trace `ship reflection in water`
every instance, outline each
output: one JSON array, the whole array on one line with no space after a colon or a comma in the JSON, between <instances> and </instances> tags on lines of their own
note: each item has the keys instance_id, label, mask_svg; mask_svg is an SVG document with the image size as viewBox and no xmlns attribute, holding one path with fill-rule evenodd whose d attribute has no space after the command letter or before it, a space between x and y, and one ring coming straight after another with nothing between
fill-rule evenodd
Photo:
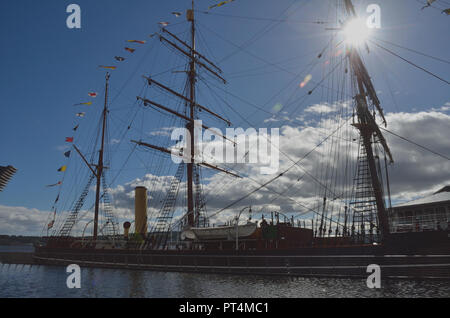
<instances>
[{"instance_id":1,"label":"ship reflection in water","mask_svg":"<svg viewBox=\"0 0 450 318\"><path fill-rule=\"evenodd\" d=\"M424 281L398 280L382 280L382 289L368 289L364 279L308 278L297 278L254 276L213 275L182 273L172 273L137 271L105 269L83 268L81 272L81 289L67 289L66 284L67 274L64 267L16 265L0 265L0 297L105 297L138 298L142 297L155 298L164 297L179 298L211 298L215 297L236 298L280 297L284 298L313 297L450 297L449 281L428 280Z\"/></svg>"}]
</instances>

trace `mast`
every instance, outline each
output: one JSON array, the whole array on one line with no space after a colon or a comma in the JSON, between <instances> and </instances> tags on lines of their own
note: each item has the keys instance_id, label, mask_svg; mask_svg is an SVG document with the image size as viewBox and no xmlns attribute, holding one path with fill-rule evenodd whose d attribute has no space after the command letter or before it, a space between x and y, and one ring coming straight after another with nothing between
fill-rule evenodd
<instances>
[{"instance_id":1,"label":"mast","mask_svg":"<svg viewBox=\"0 0 450 318\"><path fill-rule=\"evenodd\" d=\"M383 239L389 234L389 228L382 188L375 162L372 145L372 141L375 134L375 131L367 120L367 115L370 115L366 99L366 94L360 78L357 71L355 74L358 78L358 87L359 93L356 97L357 107L358 123L354 124L359 130L362 137L362 141L366 152L372 185L376 202L378 218L379 218L380 229ZM356 52L352 52L353 55Z\"/></svg>"},{"instance_id":2,"label":"mast","mask_svg":"<svg viewBox=\"0 0 450 318\"><path fill-rule=\"evenodd\" d=\"M132 142L144 147L159 151L166 154L178 156L183 159L186 166L187 210L185 216L187 220L187 226L192 227L196 225L200 219L200 213L202 205L198 203L198 199L200 192L197 188L199 182L197 166L205 167L240 178L240 176L227 170L203 161L195 162L196 156L196 140L195 136L196 128L195 124L196 114L196 109L206 112L214 117L230 126L231 122L225 118L202 105L196 103L196 92L197 70L202 69L212 75L224 84L228 82L221 76L222 70L202 54L196 51L196 39L195 35L196 29L194 11L194 0L191 0L192 6L186 13L187 21L190 22L191 40L186 42L165 28L151 36L157 35L160 40L186 57L188 62L187 79L187 93L185 94L177 91L151 78L151 76L143 76L147 81L149 86L153 86L164 91L185 102L186 108L186 113L180 113L174 110L170 107L137 95L137 100L141 101L144 106L151 105L170 114L178 117L186 121L185 128L190 135L187 141L187 144L181 153L175 153L170 149L150 144L145 142L132 140ZM170 210L169 217L165 217L164 226L161 225L162 228L170 228L169 222L173 214L173 209ZM235 142L219 132L215 132L215 135L235 144ZM210 129L202 124L197 128L202 129Z\"/></svg>"},{"instance_id":3,"label":"mast","mask_svg":"<svg viewBox=\"0 0 450 318\"><path fill-rule=\"evenodd\" d=\"M101 144L99 153L98 162L96 171L95 175L96 179L96 193L95 204L94 221L94 225L93 240L96 241L98 233L98 221L99 209L100 197L101 183L101 179L103 172L104 167L103 163L104 151L104 147L106 124L107 115L108 91L110 74L108 73L106 74L105 95L104 106L103 110L102 131Z\"/></svg>"},{"instance_id":4,"label":"mast","mask_svg":"<svg viewBox=\"0 0 450 318\"><path fill-rule=\"evenodd\" d=\"M191 35L190 58L190 68L188 76L190 91L189 97L190 101L189 103L190 121L186 124L190 135L190 141L187 149L190 153L190 160L187 164L187 206L188 225L193 227L195 223L194 206L193 181L193 172L195 153L195 138L194 133L195 129L194 125L195 107L195 92L196 72L195 49L195 32L194 9L194 0L192 0L192 9L187 11L187 20L191 22Z\"/></svg>"},{"instance_id":5,"label":"mast","mask_svg":"<svg viewBox=\"0 0 450 318\"><path fill-rule=\"evenodd\" d=\"M368 107L369 99L378 110L381 116L384 120L384 116L374 89L366 68L363 63L355 46L353 44L348 55L351 67L356 78L356 82L358 93L355 97L356 103L356 112L358 119L358 123L353 124L360 132L364 148L366 152L368 167L369 167L371 183L374 192L379 222L379 228L383 241L389 234L389 224L383 196L382 185L379 178L379 173L377 169L373 152L372 144L375 136L379 139L385 150L392 160L392 156L375 120L375 115L371 113ZM351 0L344 0L346 9L348 15L354 18L357 16Z\"/></svg>"}]
</instances>

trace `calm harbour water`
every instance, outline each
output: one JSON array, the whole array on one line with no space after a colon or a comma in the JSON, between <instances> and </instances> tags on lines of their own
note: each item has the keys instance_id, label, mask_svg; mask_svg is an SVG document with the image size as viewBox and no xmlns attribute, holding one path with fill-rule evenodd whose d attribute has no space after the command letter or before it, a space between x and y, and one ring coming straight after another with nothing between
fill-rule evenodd
<instances>
[{"instance_id":1,"label":"calm harbour water","mask_svg":"<svg viewBox=\"0 0 450 318\"><path fill-rule=\"evenodd\" d=\"M14 265L0 264L0 297L85 297L158 298L162 297L179 298L210 298L214 297L235 298L284 297L288 298L307 297L438 297L450 297L450 281L426 281L386 280L382 281L382 288L377 290L367 288L364 279L303 278L294 278L263 276L244 276L179 273L81 268L81 289L67 289L66 284L67 274L64 267L44 266ZM1 247L0 251L24 251L11 248Z\"/></svg>"}]
</instances>

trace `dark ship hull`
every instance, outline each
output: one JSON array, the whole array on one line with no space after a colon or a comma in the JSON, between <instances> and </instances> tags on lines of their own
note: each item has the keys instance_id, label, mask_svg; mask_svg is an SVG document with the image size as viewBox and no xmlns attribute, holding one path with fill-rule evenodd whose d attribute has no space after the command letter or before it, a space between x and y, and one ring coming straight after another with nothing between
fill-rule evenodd
<instances>
[{"instance_id":1,"label":"dark ship hull","mask_svg":"<svg viewBox=\"0 0 450 318\"><path fill-rule=\"evenodd\" d=\"M357 278L368 277L372 271L368 272L368 266L372 264L380 265L382 278L387 278L450 279L450 240L448 231L394 234L388 245L358 245L308 246L293 248L268 248L237 251L230 249L178 250L140 250L131 248L109 249L49 247L37 247L34 257L36 264L59 265L77 264L83 267L93 267L182 272L226 274L303 276L328 277L352 277Z\"/></svg>"}]
</instances>

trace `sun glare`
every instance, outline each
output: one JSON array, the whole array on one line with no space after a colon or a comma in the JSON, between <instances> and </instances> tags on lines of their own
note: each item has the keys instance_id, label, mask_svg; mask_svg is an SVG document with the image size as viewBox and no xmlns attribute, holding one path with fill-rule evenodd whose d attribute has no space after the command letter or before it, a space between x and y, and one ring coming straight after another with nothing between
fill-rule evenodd
<instances>
[{"instance_id":1,"label":"sun glare","mask_svg":"<svg viewBox=\"0 0 450 318\"><path fill-rule=\"evenodd\" d=\"M348 21L343 30L344 37L347 44L356 46L364 43L368 38L371 32L366 23L365 20L358 18L360 19L355 19Z\"/></svg>"}]
</instances>

